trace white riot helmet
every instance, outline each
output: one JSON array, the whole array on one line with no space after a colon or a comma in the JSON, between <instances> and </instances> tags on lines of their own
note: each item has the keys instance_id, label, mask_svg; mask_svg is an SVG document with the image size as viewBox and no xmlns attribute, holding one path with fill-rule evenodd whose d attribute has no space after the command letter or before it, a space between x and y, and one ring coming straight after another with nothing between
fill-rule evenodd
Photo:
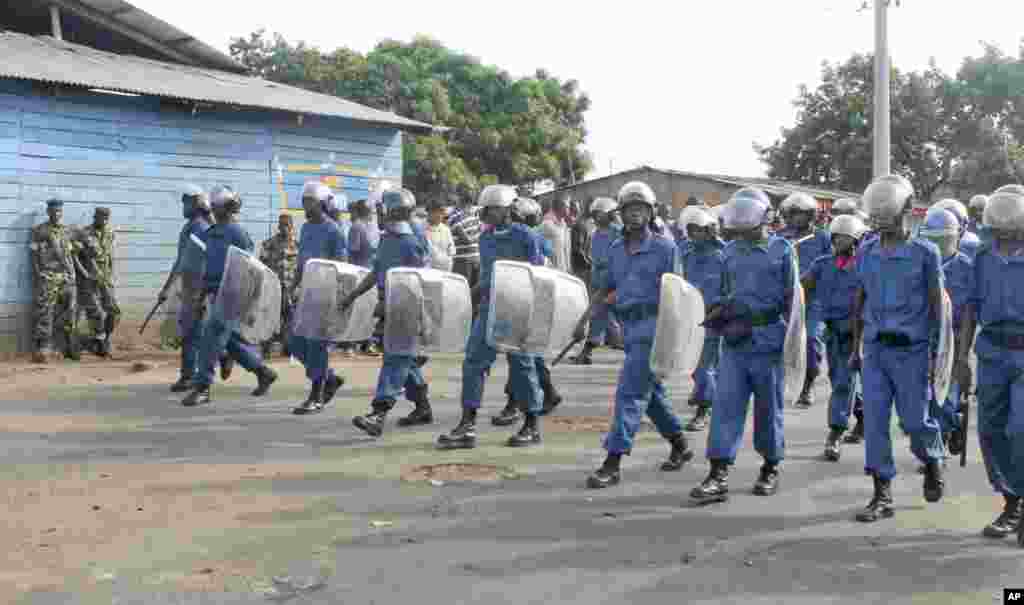
<instances>
[{"instance_id":1,"label":"white riot helmet","mask_svg":"<svg viewBox=\"0 0 1024 605\"><path fill-rule=\"evenodd\" d=\"M382 205L385 212L390 212L393 210L403 209L412 210L416 207L416 202L415 197L412 192L407 189L391 189L383 192L382 197Z\"/></svg>"},{"instance_id":2,"label":"white riot helmet","mask_svg":"<svg viewBox=\"0 0 1024 605\"><path fill-rule=\"evenodd\" d=\"M614 212L618 207L618 205L614 199L607 197L597 197L591 204L589 209L591 213L596 213L598 212L608 214L606 213Z\"/></svg>"},{"instance_id":3,"label":"white riot helmet","mask_svg":"<svg viewBox=\"0 0 1024 605\"><path fill-rule=\"evenodd\" d=\"M618 207L623 208L627 205L633 203L642 203L648 205L653 214L656 209L656 197L652 189L645 183L637 181L633 181L625 184L619 191L617 197Z\"/></svg>"},{"instance_id":4,"label":"white riot helmet","mask_svg":"<svg viewBox=\"0 0 1024 605\"><path fill-rule=\"evenodd\" d=\"M1000 187L995 193L1012 193L1020 195L1024 195L1024 185L1016 184L1011 184Z\"/></svg>"},{"instance_id":5,"label":"white riot helmet","mask_svg":"<svg viewBox=\"0 0 1024 605\"><path fill-rule=\"evenodd\" d=\"M974 195L970 200L968 206L970 210L978 210L983 212L985 208L988 201L988 197L984 195Z\"/></svg>"},{"instance_id":6,"label":"white riot helmet","mask_svg":"<svg viewBox=\"0 0 1024 605\"><path fill-rule=\"evenodd\" d=\"M683 229L690 225L695 225L696 227L703 228L716 225L718 221L706 210L698 206L687 206L682 210L676 224Z\"/></svg>"},{"instance_id":7,"label":"white riot helmet","mask_svg":"<svg viewBox=\"0 0 1024 605\"><path fill-rule=\"evenodd\" d=\"M859 209L859 205L857 200L853 198L842 198L837 200L832 205L831 210L832 216L855 215Z\"/></svg>"},{"instance_id":8,"label":"white riot helmet","mask_svg":"<svg viewBox=\"0 0 1024 605\"><path fill-rule=\"evenodd\" d=\"M515 187L507 185L496 184L498 185L489 185L482 190L478 199L478 205L482 208L492 207L507 208L511 207L518 197Z\"/></svg>"},{"instance_id":9,"label":"white riot helmet","mask_svg":"<svg viewBox=\"0 0 1024 605\"><path fill-rule=\"evenodd\" d=\"M936 244L943 258L950 256L956 252L959 240L960 230L960 222L953 213L946 209L933 206L927 213L919 235Z\"/></svg>"},{"instance_id":10,"label":"white riot helmet","mask_svg":"<svg viewBox=\"0 0 1024 605\"><path fill-rule=\"evenodd\" d=\"M780 205L780 211L784 214L791 211L810 212L816 212L818 208L817 203L813 197L805 193L799 192L790 195L785 198Z\"/></svg>"},{"instance_id":11,"label":"white riot helmet","mask_svg":"<svg viewBox=\"0 0 1024 605\"><path fill-rule=\"evenodd\" d=\"M1013 232L1024 235L1024 191L1018 192L1009 190L1004 192L1000 190L993 194L989 199L984 212L983 223L994 231Z\"/></svg>"},{"instance_id":12,"label":"white riot helmet","mask_svg":"<svg viewBox=\"0 0 1024 605\"><path fill-rule=\"evenodd\" d=\"M737 231L744 231L760 227L768 222L771 205L769 198L762 190L745 186L732 195L722 211L721 215L725 229Z\"/></svg>"},{"instance_id":13,"label":"white riot helmet","mask_svg":"<svg viewBox=\"0 0 1024 605\"><path fill-rule=\"evenodd\" d=\"M340 192L336 193L332 192L329 201L335 210L339 212L348 212L349 202L347 195Z\"/></svg>"},{"instance_id":14,"label":"white riot helmet","mask_svg":"<svg viewBox=\"0 0 1024 605\"><path fill-rule=\"evenodd\" d=\"M524 224L532 224L533 220L539 218L541 211L540 205L534 200L530 198L520 197L513 203L512 210L513 216Z\"/></svg>"},{"instance_id":15,"label":"white riot helmet","mask_svg":"<svg viewBox=\"0 0 1024 605\"><path fill-rule=\"evenodd\" d=\"M933 204L932 208L941 208L950 211L957 219L961 229L965 227L969 218L967 210L963 203L951 198L947 198Z\"/></svg>"},{"instance_id":16,"label":"white riot helmet","mask_svg":"<svg viewBox=\"0 0 1024 605\"><path fill-rule=\"evenodd\" d=\"M859 217L852 215L840 215L832 219L829 227L829 231L832 236L839 235L847 235L855 240L859 241L868 230L867 226L864 223Z\"/></svg>"},{"instance_id":17,"label":"white riot helmet","mask_svg":"<svg viewBox=\"0 0 1024 605\"><path fill-rule=\"evenodd\" d=\"M914 193L913 187L907 179L898 175L885 175L874 180L866 189L862 197L863 208L872 222L889 224L894 220L901 217L909 210Z\"/></svg>"},{"instance_id":18,"label":"white riot helmet","mask_svg":"<svg viewBox=\"0 0 1024 605\"><path fill-rule=\"evenodd\" d=\"M302 200L308 198L323 203L330 197L330 189L324 184L318 181L307 181L304 185L301 195Z\"/></svg>"},{"instance_id":19,"label":"white riot helmet","mask_svg":"<svg viewBox=\"0 0 1024 605\"><path fill-rule=\"evenodd\" d=\"M241 201L239 195L230 186L224 185L218 185L211 190L210 195L210 204L213 209L220 209L225 208L237 210L241 208Z\"/></svg>"}]
</instances>

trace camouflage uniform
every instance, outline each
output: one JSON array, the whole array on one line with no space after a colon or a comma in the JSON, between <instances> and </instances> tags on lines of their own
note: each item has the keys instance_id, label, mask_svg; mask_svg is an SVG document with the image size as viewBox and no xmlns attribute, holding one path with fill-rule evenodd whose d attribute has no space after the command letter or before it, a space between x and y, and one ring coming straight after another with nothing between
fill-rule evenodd
<instances>
[{"instance_id":1,"label":"camouflage uniform","mask_svg":"<svg viewBox=\"0 0 1024 605\"><path fill-rule=\"evenodd\" d=\"M112 334L119 322L121 313L115 294L113 279L113 254L115 243L115 235L112 227L108 225L100 229L93 224L79 230L76 238L74 247L83 268L89 272L91 276L79 275L77 280L79 305L84 311L89 321L92 337L98 340L105 334Z\"/></svg>"},{"instance_id":2,"label":"camouflage uniform","mask_svg":"<svg viewBox=\"0 0 1024 605\"><path fill-rule=\"evenodd\" d=\"M47 353L51 347L54 325L61 331L70 350L74 348L74 324L76 313L75 272L72 255L72 243L65 225L53 225L48 222L33 228L31 232L30 249L33 270L34 312L33 338L37 353Z\"/></svg>"},{"instance_id":3,"label":"camouflage uniform","mask_svg":"<svg viewBox=\"0 0 1024 605\"><path fill-rule=\"evenodd\" d=\"M269 239L264 241L261 246L260 261L274 272L278 277L282 288L281 299L281 329L271 342L286 342L285 336L290 328L289 324L292 314L294 303L293 294L296 286L298 246L294 237L285 239L280 231Z\"/></svg>"}]
</instances>

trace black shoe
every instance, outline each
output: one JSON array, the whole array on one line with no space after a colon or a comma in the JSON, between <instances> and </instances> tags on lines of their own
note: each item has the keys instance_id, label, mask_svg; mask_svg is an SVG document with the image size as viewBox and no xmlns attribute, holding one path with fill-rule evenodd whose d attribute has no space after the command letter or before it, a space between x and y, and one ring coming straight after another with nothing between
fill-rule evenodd
<instances>
[{"instance_id":1,"label":"black shoe","mask_svg":"<svg viewBox=\"0 0 1024 605\"><path fill-rule=\"evenodd\" d=\"M258 383L257 387L252 393L252 395L257 397L265 395L269 392L271 386L278 378L277 372L266 366L262 366L257 372Z\"/></svg>"},{"instance_id":2,"label":"black shoe","mask_svg":"<svg viewBox=\"0 0 1024 605\"><path fill-rule=\"evenodd\" d=\"M621 473L619 469L608 469L603 466L587 477L586 486L592 489L603 489L620 483L621 477Z\"/></svg>"},{"instance_id":3,"label":"black shoe","mask_svg":"<svg viewBox=\"0 0 1024 605\"><path fill-rule=\"evenodd\" d=\"M874 493L872 498L866 506L855 517L857 521L867 523L872 523L884 518L890 518L894 516L894 511L892 507L893 501L891 493L891 482L888 480L883 480L873 475L874 489Z\"/></svg>"},{"instance_id":4,"label":"black shoe","mask_svg":"<svg viewBox=\"0 0 1024 605\"><path fill-rule=\"evenodd\" d=\"M701 484L693 489L690 493L691 502L700 505L719 502L724 502L728 500L728 479L729 469L727 464L721 461L716 460L712 460L710 472Z\"/></svg>"},{"instance_id":5,"label":"black shoe","mask_svg":"<svg viewBox=\"0 0 1024 605\"><path fill-rule=\"evenodd\" d=\"M458 425L450 433L440 435L437 441L437 446L441 449L471 449L476 447L476 410L470 410L464 408L462 416Z\"/></svg>"},{"instance_id":6,"label":"black shoe","mask_svg":"<svg viewBox=\"0 0 1024 605\"><path fill-rule=\"evenodd\" d=\"M779 481L779 472L776 464L766 463L761 467L760 474L753 487L753 492L755 495L768 496L773 495L777 492Z\"/></svg>"},{"instance_id":7,"label":"black shoe","mask_svg":"<svg viewBox=\"0 0 1024 605\"><path fill-rule=\"evenodd\" d=\"M534 423L529 422L531 417L527 416L524 424L518 432L507 440L507 447L527 447L541 444L542 440L539 429L535 425L536 416L533 417Z\"/></svg>"},{"instance_id":8,"label":"black shoe","mask_svg":"<svg viewBox=\"0 0 1024 605\"><path fill-rule=\"evenodd\" d=\"M335 374L330 374L324 386L322 402L324 406L328 405L332 400L338 391L345 383L345 379Z\"/></svg>"},{"instance_id":9,"label":"black shoe","mask_svg":"<svg viewBox=\"0 0 1024 605\"><path fill-rule=\"evenodd\" d=\"M492 416L491 421L494 426L509 426L515 424L523 419L524 415L518 403L509 400L505 406L498 415Z\"/></svg>"},{"instance_id":10,"label":"black shoe","mask_svg":"<svg viewBox=\"0 0 1024 605\"><path fill-rule=\"evenodd\" d=\"M174 383L170 387L170 391L174 393L178 393L187 391L192 388L192 381L191 377L186 377L182 376Z\"/></svg>"},{"instance_id":11,"label":"black shoe","mask_svg":"<svg viewBox=\"0 0 1024 605\"><path fill-rule=\"evenodd\" d=\"M926 465L922 465L924 464L918 466L916 470L917 474L924 475L926 471ZM946 470L948 467L948 461L945 459L943 459L940 465L943 470Z\"/></svg>"},{"instance_id":12,"label":"black shoe","mask_svg":"<svg viewBox=\"0 0 1024 605\"><path fill-rule=\"evenodd\" d=\"M383 431L384 422L392 404L389 402L373 402L371 412L364 416L355 416L352 421L353 425L373 437L378 437L382 435Z\"/></svg>"},{"instance_id":13,"label":"black shoe","mask_svg":"<svg viewBox=\"0 0 1024 605\"><path fill-rule=\"evenodd\" d=\"M851 431L844 436L843 442L847 444L859 444L863 441L864 433L864 426L862 418L858 418L854 427Z\"/></svg>"},{"instance_id":14,"label":"black shoe","mask_svg":"<svg viewBox=\"0 0 1024 605\"><path fill-rule=\"evenodd\" d=\"M397 425L403 427L433 424L432 410L428 401L422 403L417 403L415 409L408 415L399 419Z\"/></svg>"},{"instance_id":15,"label":"black shoe","mask_svg":"<svg viewBox=\"0 0 1024 605\"><path fill-rule=\"evenodd\" d=\"M805 377L805 381L801 392L797 400L794 404L795 407L801 409L806 409L812 407L813 403L812 396L814 382L816 378L816 374L808 372Z\"/></svg>"},{"instance_id":16,"label":"black shoe","mask_svg":"<svg viewBox=\"0 0 1024 605\"><path fill-rule=\"evenodd\" d=\"M930 461L925 465L923 491L926 501L933 503L940 501L942 498L944 490L944 483L942 475L942 465L937 461Z\"/></svg>"},{"instance_id":17,"label":"black shoe","mask_svg":"<svg viewBox=\"0 0 1024 605\"><path fill-rule=\"evenodd\" d=\"M229 355L224 355L219 359L220 367L220 376L223 382L229 380L232 374L235 362Z\"/></svg>"},{"instance_id":18,"label":"black shoe","mask_svg":"<svg viewBox=\"0 0 1024 605\"><path fill-rule=\"evenodd\" d=\"M671 447L670 454L667 460L660 466L660 470L666 472L672 472L681 470L685 464L691 460L694 456L693 451L689 449L685 437L681 434L671 436L669 440Z\"/></svg>"},{"instance_id":19,"label":"black shoe","mask_svg":"<svg viewBox=\"0 0 1024 605\"><path fill-rule=\"evenodd\" d=\"M948 449L951 455L958 456L963 452L966 446L966 436L962 428L957 428L950 432L947 443Z\"/></svg>"},{"instance_id":20,"label":"black shoe","mask_svg":"<svg viewBox=\"0 0 1024 605\"><path fill-rule=\"evenodd\" d=\"M1005 502L1003 512L992 522L984 528L982 533L985 537L1001 539L1018 531L1021 524L1022 511L1021 510L1021 499L1016 496L1012 496L1004 495Z\"/></svg>"},{"instance_id":21,"label":"black shoe","mask_svg":"<svg viewBox=\"0 0 1024 605\"><path fill-rule=\"evenodd\" d=\"M833 427L827 437L824 452L824 458L829 461L838 462L841 456L840 445L841 438L844 431L842 428Z\"/></svg>"},{"instance_id":22,"label":"black shoe","mask_svg":"<svg viewBox=\"0 0 1024 605\"><path fill-rule=\"evenodd\" d=\"M593 364L592 356L589 353L585 355L581 353L580 355L570 358L570 360L574 365L589 366Z\"/></svg>"},{"instance_id":23,"label":"black shoe","mask_svg":"<svg viewBox=\"0 0 1024 605\"><path fill-rule=\"evenodd\" d=\"M196 386L193 390L182 402L182 405L186 407L192 407L200 405L209 404L211 400L210 390L208 386Z\"/></svg>"},{"instance_id":24,"label":"black shoe","mask_svg":"<svg viewBox=\"0 0 1024 605\"><path fill-rule=\"evenodd\" d=\"M708 424L710 408L702 402L698 402L696 414L686 426L684 430L691 432L698 432L706 429Z\"/></svg>"},{"instance_id":25,"label":"black shoe","mask_svg":"<svg viewBox=\"0 0 1024 605\"><path fill-rule=\"evenodd\" d=\"M322 381L316 381L311 385L311 390L306 400L293 409L293 414L298 415L304 415L318 413L323 410L323 405L322 401L324 385Z\"/></svg>"}]
</instances>

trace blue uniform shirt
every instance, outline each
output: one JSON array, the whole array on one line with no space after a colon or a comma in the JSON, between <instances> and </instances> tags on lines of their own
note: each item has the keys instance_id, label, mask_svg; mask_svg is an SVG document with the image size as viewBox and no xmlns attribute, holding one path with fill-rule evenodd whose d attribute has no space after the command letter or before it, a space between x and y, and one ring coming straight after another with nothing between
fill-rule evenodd
<instances>
[{"instance_id":1,"label":"blue uniform shirt","mask_svg":"<svg viewBox=\"0 0 1024 605\"><path fill-rule=\"evenodd\" d=\"M973 260L981 243L979 236L967 230L962 237L959 243L959 251L969 258L968 259Z\"/></svg>"},{"instance_id":2,"label":"blue uniform shirt","mask_svg":"<svg viewBox=\"0 0 1024 605\"><path fill-rule=\"evenodd\" d=\"M934 244L925 240L913 238L889 251L882 250L880 238L873 240L863 248L858 257L857 270L860 285L864 290L866 297L863 313L865 343L877 340L879 332L903 334L914 343L925 342L929 339L930 314L929 290L943 288L944 283L938 250Z\"/></svg>"},{"instance_id":3,"label":"blue uniform shirt","mask_svg":"<svg viewBox=\"0 0 1024 605\"><path fill-rule=\"evenodd\" d=\"M350 228L348 240L349 256L349 262L355 265L368 268L372 267L373 263L380 241L380 233L376 225L365 221L358 220L353 222Z\"/></svg>"},{"instance_id":4,"label":"blue uniform shirt","mask_svg":"<svg viewBox=\"0 0 1024 605\"><path fill-rule=\"evenodd\" d=\"M831 235L826 229L813 229L811 233L801 238L795 238L783 231L782 235L790 240L796 251L799 270L799 275L803 275L809 271L813 263L820 257L832 254ZM815 296L806 302L810 308L816 311L821 310L817 295L817 289Z\"/></svg>"},{"instance_id":5,"label":"blue uniform shirt","mask_svg":"<svg viewBox=\"0 0 1024 605\"><path fill-rule=\"evenodd\" d=\"M613 224L606 228L599 228L591 235L591 257L592 261L591 276L591 286L598 290L606 288L611 246L614 241L621 237L621 228Z\"/></svg>"},{"instance_id":6,"label":"blue uniform shirt","mask_svg":"<svg viewBox=\"0 0 1024 605\"><path fill-rule=\"evenodd\" d=\"M201 241L206 242L206 233L211 225L204 217L197 217L189 220L183 227L180 233L178 243L176 260L172 271L180 271L183 254L192 234L196 235Z\"/></svg>"},{"instance_id":7,"label":"blue uniform shirt","mask_svg":"<svg viewBox=\"0 0 1024 605\"><path fill-rule=\"evenodd\" d=\"M207 291L216 291L220 285L227 258L228 247L233 246L250 253L254 252L254 243L245 229L237 223L228 223L226 224L215 224L206 231L207 259L207 267L205 279Z\"/></svg>"},{"instance_id":8,"label":"blue uniform shirt","mask_svg":"<svg viewBox=\"0 0 1024 605\"><path fill-rule=\"evenodd\" d=\"M656 323L657 309L660 299L661 276L666 273L680 273L678 250L674 242L660 234L649 231L641 242L632 250L627 250L626 238L619 238L611 244L609 257L608 290L615 292L615 311L625 327L627 343L646 342L653 341Z\"/></svg>"},{"instance_id":9,"label":"blue uniform shirt","mask_svg":"<svg viewBox=\"0 0 1024 605\"><path fill-rule=\"evenodd\" d=\"M854 299L859 283L855 264L851 264L845 269L839 269L836 264L836 255L828 255L817 258L811 266L809 273L815 283L815 297L818 301L822 320L828 321L849 320L851 317Z\"/></svg>"},{"instance_id":10,"label":"blue uniform shirt","mask_svg":"<svg viewBox=\"0 0 1024 605\"><path fill-rule=\"evenodd\" d=\"M1021 286L1024 281L1024 256L1002 256L989 244L980 248L973 264L972 279L969 285L971 291L966 301L974 306L978 324L983 329L999 325L999 329L1005 329L1016 334L1024 333L1024 290Z\"/></svg>"},{"instance_id":11,"label":"blue uniform shirt","mask_svg":"<svg viewBox=\"0 0 1024 605\"><path fill-rule=\"evenodd\" d=\"M721 302L721 283L723 267L723 252L724 244L719 240L716 239L699 243L692 241L679 246L683 276L691 284L702 294L706 308Z\"/></svg>"},{"instance_id":12,"label":"blue uniform shirt","mask_svg":"<svg viewBox=\"0 0 1024 605\"><path fill-rule=\"evenodd\" d=\"M347 243L337 224L329 220L319 224L308 222L301 226L298 247L298 270L301 271L307 261L311 259L321 259L343 261L348 259Z\"/></svg>"},{"instance_id":13,"label":"blue uniform shirt","mask_svg":"<svg viewBox=\"0 0 1024 605\"><path fill-rule=\"evenodd\" d=\"M489 294L494 266L496 260L508 260L526 262L540 266L544 264L544 258L541 242L544 238L523 224L513 223L503 227L490 229L481 233L479 239L480 261L480 273L479 282L482 286L480 292L481 301L489 300Z\"/></svg>"},{"instance_id":14,"label":"blue uniform shirt","mask_svg":"<svg viewBox=\"0 0 1024 605\"><path fill-rule=\"evenodd\" d=\"M766 241L756 244L743 240L735 240L723 249L723 261L722 298L727 301L733 301L749 309L753 314L764 315L779 314L778 320L767 325L754 327L752 339L733 348L746 352L771 353L781 352L785 341L786 323L790 313L795 280L798 269L793 245L785 239L770 235Z\"/></svg>"},{"instance_id":15,"label":"blue uniform shirt","mask_svg":"<svg viewBox=\"0 0 1024 605\"><path fill-rule=\"evenodd\" d=\"M951 301L954 325L959 326L964 308L970 295L973 278L973 263L966 255L960 252L956 252L951 256L942 260L942 267L945 287Z\"/></svg>"},{"instance_id":16,"label":"blue uniform shirt","mask_svg":"<svg viewBox=\"0 0 1024 605\"><path fill-rule=\"evenodd\" d=\"M382 301L385 293L386 274L389 269L397 267L405 267L418 268L428 267L430 262L430 245L422 235L416 232L408 222L386 224L381 235L380 244L372 268L376 279L379 297Z\"/></svg>"}]
</instances>

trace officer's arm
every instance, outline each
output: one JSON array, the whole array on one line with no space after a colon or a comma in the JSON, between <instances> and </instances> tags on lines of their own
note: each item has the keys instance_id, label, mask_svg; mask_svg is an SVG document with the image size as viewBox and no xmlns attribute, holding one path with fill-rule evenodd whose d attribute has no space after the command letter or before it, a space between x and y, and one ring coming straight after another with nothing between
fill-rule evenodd
<instances>
[{"instance_id":1,"label":"officer's arm","mask_svg":"<svg viewBox=\"0 0 1024 605\"><path fill-rule=\"evenodd\" d=\"M816 261L806 273L801 278L801 284L808 298L812 296L816 288L816 280L815 275L820 264Z\"/></svg>"},{"instance_id":2,"label":"officer's arm","mask_svg":"<svg viewBox=\"0 0 1024 605\"><path fill-rule=\"evenodd\" d=\"M866 299L866 294L863 287L858 287L854 297L851 314L852 342L852 349L855 355L859 357L859 353L862 339L863 325L862 313Z\"/></svg>"},{"instance_id":3,"label":"officer's arm","mask_svg":"<svg viewBox=\"0 0 1024 605\"><path fill-rule=\"evenodd\" d=\"M375 286L377 273L374 271L367 275L361 283L348 295L341 302L340 307L343 309L352 305L356 300Z\"/></svg>"},{"instance_id":4,"label":"officer's arm","mask_svg":"<svg viewBox=\"0 0 1024 605\"><path fill-rule=\"evenodd\" d=\"M956 352L955 359L959 362L968 363L968 355L974 345L974 341L977 324L977 320L975 306L973 303L967 303L963 308L960 329L956 341Z\"/></svg>"}]
</instances>

